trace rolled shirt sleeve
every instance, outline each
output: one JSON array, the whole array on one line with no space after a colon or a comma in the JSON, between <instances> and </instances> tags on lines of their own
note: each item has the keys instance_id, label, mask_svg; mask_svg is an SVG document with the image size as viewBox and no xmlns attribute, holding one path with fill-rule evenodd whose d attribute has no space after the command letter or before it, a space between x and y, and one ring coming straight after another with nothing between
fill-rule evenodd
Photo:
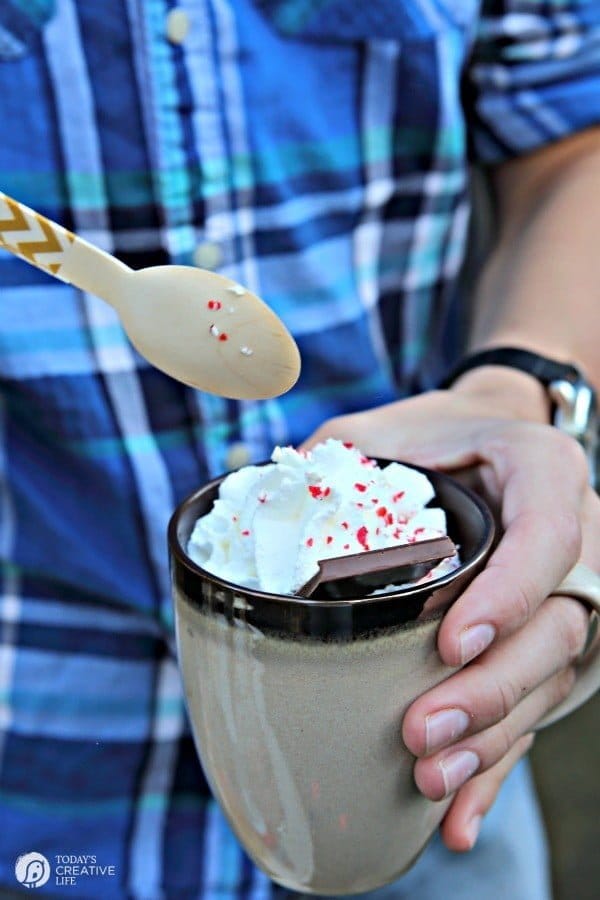
<instances>
[{"instance_id":1,"label":"rolled shirt sleeve","mask_svg":"<svg viewBox=\"0 0 600 900\"><path fill-rule=\"evenodd\" d=\"M532 151L546 144L600 123L600 0L483 0L482 11L465 83L465 107L470 126L471 151L474 161L492 164Z\"/></svg>"}]
</instances>

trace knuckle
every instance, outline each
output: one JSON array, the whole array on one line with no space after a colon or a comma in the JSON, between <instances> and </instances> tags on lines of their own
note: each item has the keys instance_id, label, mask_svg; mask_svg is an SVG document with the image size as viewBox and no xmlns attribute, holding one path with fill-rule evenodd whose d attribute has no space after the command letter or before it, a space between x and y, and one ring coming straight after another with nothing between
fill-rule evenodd
<instances>
[{"instance_id":1,"label":"knuckle","mask_svg":"<svg viewBox=\"0 0 600 900\"><path fill-rule=\"evenodd\" d=\"M574 667L570 666L560 671L551 681L550 686L551 696L550 694L551 709L564 701L570 694L573 688L576 679L576 675Z\"/></svg>"},{"instance_id":2,"label":"knuckle","mask_svg":"<svg viewBox=\"0 0 600 900\"><path fill-rule=\"evenodd\" d=\"M535 586L522 579L514 585L513 602L515 624L517 627L528 621L533 616L537 606L536 598L537 594Z\"/></svg>"},{"instance_id":3,"label":"knuckle","mask_svg":"<svg viewBox=\"0 0 600 900\"><path fill-rule=\"evenodd\" d=\"M557 532L557 536L564 551L573 564L578 559L581 551L582 543L582 530L579 516L574 512L564 512L556 517L555 526Z\"/></svg>"},{"instance_id":4,"label":"knuckle","mask_svg":"<svg viewBox=\"0 0 600 900\"><path fill-rule=\"evenodd\" d=\"M589 615L585 608L579 601L569 598L556 598L556 614L558 618L557 625L566 650L567 660L571 662L577 660L584 648L587 638L589 622Z\"/></svg>"},{"instance_id":5,"label":"knuckle","mask_svg":"<svg viewBox=\"0 0 600 900\"><path fill-rule=\"evenodd\" d=\"M484 430L485 444L485 456L492 462L499 472L505 476L511 467L510 463L514 450L514 438L512 434L507 434L502 431L495 431L492 429L491 435Z\"/></svg>"},{"instance_id":6,"label":"knuckle","mask_svg":"<svg viewBox=\"0 0 600 900\"><path fill-rule=\"evenodd\" d=\"M573 510L553 511L550 515L546 512L534 510L528 510L519 517L524 534L533 536L538 535L545 535L553 547L568 555L569 559L574 563L578 558L580 553L582 540L582 531L579 513Z\"/></svg>"},{"instance_id":7,"label":"knuckle","mask_svg":"<svg viewBox=\"0 0 600 900\"><path fill-rule=\"evenodd\" d=\"M504 757L512 748L516 740L516 736L508 719L503 719L494 727L494 745L495 755L497 759Z\"/></svg>"},{"instance_id":8,"label":"knuckle","mask_svg":"<svg viewBox=\"0 0 600 900\"><path fill-rule=\"evenodd\" d=\"M488 686L484 696L486 696L491 718L496 722L501 722L507 718L520 700L522 693L515 684L505 678L500 678L488 675Z\"/></svg>"},{"instance_id":9,"label":"knuckle","mask_svg":"<svg viewBox=\"0 0 600 900\"><path fill-rule=\"evenodd\" d=\"M515 435L515 430L519 435L521 428L521 423L509 423L508 428L505 420L501 418L495 418L491 420L490 428L485 432L486 440L485 445L487 453L491 456L503 457L507 456L511 456L514 449Z\"/></svg>"},{"instance_id":10,"label":"knuckle","mask_svg":"<svg viewBox=\"0 0 600 900\"><path fill-rule=\"evenodd\" d=\"M558 429L554 428L551 433L554 446L563 466L569 468L580 476L582 483L585 484L587 480L587 461L584 449L574 438Z\"/></svg>"}]
</instances>

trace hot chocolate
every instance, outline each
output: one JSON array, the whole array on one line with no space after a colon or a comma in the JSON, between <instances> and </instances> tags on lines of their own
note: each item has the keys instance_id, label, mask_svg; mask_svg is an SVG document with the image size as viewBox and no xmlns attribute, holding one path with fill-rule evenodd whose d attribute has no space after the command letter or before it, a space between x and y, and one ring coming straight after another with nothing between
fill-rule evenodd
<instances>
[{"instance_id":1,"label":"hot chocolate","mask_svg":"<svg viewBox=\"0 0 600 900\"><path fill-rule=\"evenodd\" d=\"M448 533L461 548L461 566L436 578L386 594L346 600L320 600L239 587L194 562L186 552L195 523L215 505L220 482L214 482L184 503L171 520L170 539L179 657L189 714L202 763L216 797L249 855L276 881L296 891L325 894L350 894L369 890L392 880L412 863L440 821L447 803L433 803L418 793L412 777L413 759L400 740L402 715L414 698L450 674L436 652L436 635L442 613L484 564L493 535L491 517L482 503L446 476L428 471L436 498L447 514Z\"/></svg>"}]
</instances>

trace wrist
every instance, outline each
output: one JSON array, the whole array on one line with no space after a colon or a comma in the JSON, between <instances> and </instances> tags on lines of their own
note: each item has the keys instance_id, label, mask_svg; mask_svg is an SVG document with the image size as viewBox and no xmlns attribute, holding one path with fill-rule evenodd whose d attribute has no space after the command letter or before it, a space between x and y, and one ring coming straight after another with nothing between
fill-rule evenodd
<instances>
[{"instance_id":1,"label":"wrist","mask_svg":"<svg viewBox=\"0 0 600 900\"><path fill-rule=\"evenodd\" d=\"M454 393L480 401L487 414L544 424L551 423L551 405L546 390L536 377L520 370L502 365L490 364L471 369L458 377L448 389Z\"/></svg>"}]
</instances>

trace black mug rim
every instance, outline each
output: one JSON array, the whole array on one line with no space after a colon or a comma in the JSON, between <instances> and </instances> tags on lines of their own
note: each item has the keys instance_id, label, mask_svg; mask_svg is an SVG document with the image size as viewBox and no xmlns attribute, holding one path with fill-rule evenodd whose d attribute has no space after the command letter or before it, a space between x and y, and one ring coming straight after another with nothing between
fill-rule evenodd
<instances>
[{"instance_id":1,"label":"black mug rim","mask_svg":"<svg viewBox=\"0 0 600 900\"><path fill-rule=\"evenodd\" d=\"M171 515L167 530L169 551L179 564L198 577L222 589L251 598L312 609L337 609L378 604L388 600L410 597L423 591L423 585L413 585L377 595L339 599L323 599L270 593L231 582L203 568L191 559L181 544L178 533L179 522L186 510L195 504L200 497L218 485L230 473L226 472L212 479L180 502ZM484 525L480 542L468 561L461 563L459 567L428 584L436 589L444 587L475 568L488 553L495 536L495 523L490 509L482 498L447 473L431 469L403 460L394 460L378 457L373 457L381 468L393 462L398 462L428 476L432 473L438 478L449 482L477 507L482 517ZM252 465L267 465L272 460L266 460Z\"/></svg>"}]
</instances>

